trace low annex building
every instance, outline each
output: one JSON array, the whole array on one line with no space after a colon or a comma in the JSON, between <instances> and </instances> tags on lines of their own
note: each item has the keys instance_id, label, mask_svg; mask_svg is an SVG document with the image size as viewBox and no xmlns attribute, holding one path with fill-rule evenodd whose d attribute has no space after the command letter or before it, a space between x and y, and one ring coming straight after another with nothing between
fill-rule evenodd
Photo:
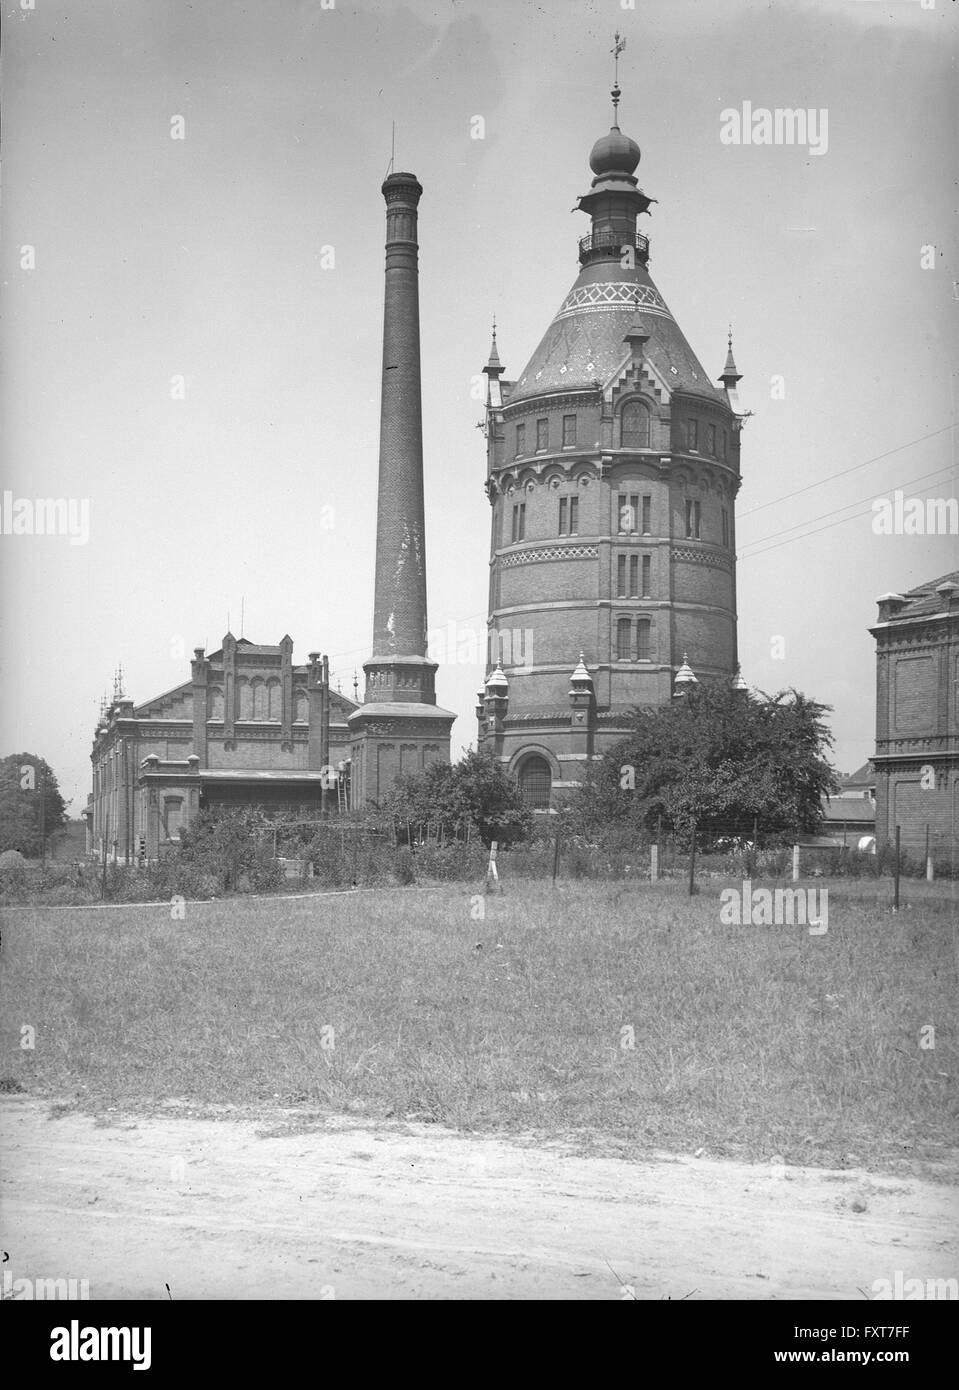
<instances>
[{"instance_id":1,"label":"low annex building","mask_svg":"<svg viewBox=\"0 0 959 1390\"><path fill-rule=\"evenodd\" d=\"M293 640L287 635L276 645L260 645L227 632L220 649L210 655L196 647L189 681L139 705L116 688L112 702L104 709L95 732L92 754L93 792L87 809L88 851L123 862L156 858L204 808L257 806L269 813L292 811L311 819L327 808L349 803L349 717L358 706L329 687L329 659L313 651L306 665L293 664Z\"/></svg>"}]
</instances>

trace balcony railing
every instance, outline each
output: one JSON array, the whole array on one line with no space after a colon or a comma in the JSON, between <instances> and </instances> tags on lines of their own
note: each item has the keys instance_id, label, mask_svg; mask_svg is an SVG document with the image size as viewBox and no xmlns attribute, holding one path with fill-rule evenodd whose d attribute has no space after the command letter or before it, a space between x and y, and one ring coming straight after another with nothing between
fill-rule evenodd
<instances>
[{"instance_id":1,"label":"balcony railing","mask_svg":"<svg viewBox=\"0 0 959 1390\"><path fill-rule=\"evenodd\" d=\"M641 233L625 234L608 231L588 234L579 240L579 260L582 265L598 259L622 258L624 251L631 249L640 263L647 264L649 257L649 239Z\"/></svg>"}]
</instances>

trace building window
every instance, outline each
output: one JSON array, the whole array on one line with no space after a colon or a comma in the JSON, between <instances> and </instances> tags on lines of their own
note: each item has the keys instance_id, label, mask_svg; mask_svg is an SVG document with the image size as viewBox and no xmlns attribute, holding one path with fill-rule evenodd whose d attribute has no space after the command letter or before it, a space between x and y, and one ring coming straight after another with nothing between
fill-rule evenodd
<instances>
[{"instance_id":1,"label":"building window","mask_svg":"<svg viewBox=\"0 0 959 1390\"><path fill-rule=\"evenodd\" d=\"M632 534L636 533L639 504L639 495L618 494L618 529L620 534Z\"/></svg>"},{"instance_id":2,"label":"building window","mask_svg":"<svg viewBox=\"0 0 959 1390\"><path fill-rule=\"evenodd\" d=\"M627 617L617 619L617 640L616 644L617 660L630 660L630 652L631 620Z\"/></svg>"},{"instance_id":3,"label":"building window","mask_svg":"<svg viewBox=\"0 0 959 1390\"><path fill-rule=\"evenodd\" d=\"M520 767L518 779L523 803L530 809L548 809L550 803L551 773L549 764L545 758L539 755L533 755L526 758Z\"/></svg>"},{"instance_id":4,"label":"building window","mask_svg":"<svg viewBox=\"0 0 959 1390\"><path fill-rule=\"evenodd\" d=\"M715 424L709 423L706 428L706 452L712 456L716 456L716 428Z\"/></svg>"},{"instance_id":5,"label":"building window","mask_svg":"<svg viewBox=\"0 0 959 1390\"><path fill-rule=\"evenodd\" d=\"M525 539L525 515L526 507L525 503L513 505L512 514L512 526L511 539L513 543Z\"/></svg>"},{"instance_id":6,"label":"building window","mask_svg":"<svg viewBox=\"0 0 959 1390\"><path fill-rule=\"evenodd\" d=\"M686 537L700 539L700 520L701 512L699 500L687 499L685 505L685 517Z\"/></svg>"},{"instance_id":7,"label":"building window","mask_svg":"<svg viewBox=\"0 0 959 1390\"><path fill-rule=\"evenodd\" d=\"M650 420L649 411L641 401L628 401L623 408L620 421L621 447L628 449L642 449L649 447Z\"/></svg>"},{"instance_id":8,"label":"building window","mask_svg":"<svg viewBox=\"0 0 959 1390\"><path fill-rule=\"evenodd\" d=\"M577 418L574 413L573 415L564 415L562 423L562 442L564 448L568 448L575 447L577 441L576 436L576 426Z\"/></svg>"},{"instance_id":9,"label":"building window","mask_svg":"<svg viewBox=\"0 0 959 1390\"><path fill-rule=\"evenodd\" d=\"M648 555L642 555L642 596L645 598L651 596L651 557Z\"/></svg>"},{"instance_id":10,"label":"building window","mask_svg":"<svg viewBox=\"0 0 959 1390\"><path fill-rule=\"evenodd\" d=\"M638 661L647 661L651 659L651 622L647 619L640 619L637 625L637 644L636 655Z\"/></svg>"},{"instance_id":11,"label":"building window","mask_svg":"<svg viewBox=\"0 0 959 1390\"><path fill-rule=\"evenodd\" d=\"M638 597L638 565L639 557L634 554L629 557L629 597Z\"/></svg>"},{"instance_id":12,"label":"building window","mask_svg":"<svg viewBox=\"0 0 959 1390\"><path fill-rule=\"evenodd\" d=\"M688 450L694 451L698 449L698 422L694 419L690 419L686 421L686 445Z\"/></svg>"},{"instance_id":13,"label":"building window","mask_svg":"<svg viewBox=\"0 0 959 1390\"><path fill-rule=\"evenodd\" d=\"M642 498L642 533L648 536L651 532L651 496L645 494Z\"/></svg>"},{"instance_id":14,"label":"building window","mask_svg":"<svg viewBox=\"0 0 959 1390\"><path fill-rule=\"evenodd\" d=\"M179 839L181 827L183 823L183 797L164 797L162 820L165 839Z\"/></svg>"},{"instance_id":15,"label":"building window","mask_svg":"<svg viewBox=\"0 0 959 1390\"><path fill-rule=\"evenodd\" d=\"M721 514L722 532L722 543L724 547L729 547L729 515L726 508L722 508Z\"/></svg>"},{"instance_id":16,"label":"building window","mask_svg":"<svg viewBox=\"0 0 959 1390\"><path fill-rule=\"evenodd\" d=\"M626 597L626 571L627 558L625 554L622 554L617 557L617 597L622 598Z\"/></svg>"},{"instance_id":17,"label":"building window","mask_svg":"<svg viewBox=\"0 0 959 1390\"><path fill-rule=\"evenodd\" d=\"M548 419L545 418L536 420L537 444L537 451L544 451L548 449L548 440L549 436L548 427Z\"/></svg>"},{"instance_id":18,"label":"building window","mask_svg":"<svg viewBox=\"0 0 959 1390\"><path fill-rule=\"evenodd\" d=\"M519 456L525 453L525 423L521 423L516 425L516 442L515 455Z\"/></svg>"},{"instance_id":19,"label":"building window","mask_svg":"<svg viewBox=\"0 0 959 1390\"><path fill-rule=\"evenodd\" d=\"M569 530L571 535L578 534L578 516L579 498L575 496L570 497L569 513L570 523Z\"/></svg>"},{"instance_id":20,"label":"building window","mask_svg":"<svg viewBox=\"0 0 959 1390\"><path fill-rule=\"evenodd\" d=\"M727 432L723 429L722 434L722 457L724 461L727 460L728 456L727 452L728 446Z\"/></svg>"},{"instance_id":21,"label":"building window","mask_svg":"<svg viewBox=\"0 0 959 1390\"><path fill-rule=\"evenodd\" d=\"M562 536L568 534L568 498L562 496L559 500L559 521L558 534Z\"/></svg>"}]
</instances>

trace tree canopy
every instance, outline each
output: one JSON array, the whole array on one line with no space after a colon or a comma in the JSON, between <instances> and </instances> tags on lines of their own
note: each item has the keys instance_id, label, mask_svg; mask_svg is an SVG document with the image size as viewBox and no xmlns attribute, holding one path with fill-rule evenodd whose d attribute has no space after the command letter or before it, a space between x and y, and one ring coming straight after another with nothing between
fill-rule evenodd
<instances>
[{"instance_id":1,"label":"tree canopy","mask_svg":"<svg viewBox=\"0 0 959 1390\"><path fill-rule=\"evenodd\" d=\"M442 826L445 833L452 838L472 820L487 847L495 840L504 845L527 838L531 829L532 815L524 805L517 783L507 775L491 753L469 750L457 764L434 762L423 772L399 781L383 809L400 819L415 823L433 822Z\"/></svg>"},{"instance_id":2,"label":"tree canopy","mask_svg":"<svg viewBox=\"0 0 959 1390\"><path fill-rule=\"evenodd\" d=\"M33 753L13 753L0 760L0 851L14 849L28 857L39 857L41 852L41 823L47 839L67 822L66 805L60 793L56 777L45 760ZM41 817L41 796L43 801L43 813Z\"/></svg>"},{"instance_id":3,"label":"tree canopy","mask_svg":"<svg viewBox=\"0 0 959 1390\"><path fill-rule=\"evenodd\" d=\"M830 710L793 689L757 698L722 687L703 685L668 706L636 709L629 735L602 758L574 799L574 811L581 829L588 834L614 821L634 825L639 834L650 835L661 825L665 832L687 834L694 818L699 829L742 838L751 837L754 818L758 818L761 837L767 841L817 831L823 820L823 797L839 789L826 753L833 743L824 717Z\"/></svg>"}]
</instances>

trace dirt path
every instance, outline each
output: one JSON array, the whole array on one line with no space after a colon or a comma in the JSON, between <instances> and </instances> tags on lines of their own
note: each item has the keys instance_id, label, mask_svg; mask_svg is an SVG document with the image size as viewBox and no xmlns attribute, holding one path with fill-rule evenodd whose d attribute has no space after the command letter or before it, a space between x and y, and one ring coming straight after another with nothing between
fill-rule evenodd
<instances>
[{"instance_id":1,"label":"dirt path","mask_svg":"<svg viewBox=\"0 0 959 1390\"><path fill-rule=\"evenodd\" d=\"M860 1298L876 1278L953 1278L959 1269L959 1189L906 1179L798 1168L778 1177L769 1167L687 1157L635 1162L453 1134L427 1125L372 1131L331 1124L321 1132L289 1133L284 1118L193 1119L171 1113L123 1120L109 1128L76 1113L50 1120L48 1105L22 1096L1 1103L3 1269L17 1278L86 1277L92 1298L165 1298L168 1283L174 1298L622 1298L621 1282L634 1287L636 1298Z\"/></svg>"}]
</instances>

